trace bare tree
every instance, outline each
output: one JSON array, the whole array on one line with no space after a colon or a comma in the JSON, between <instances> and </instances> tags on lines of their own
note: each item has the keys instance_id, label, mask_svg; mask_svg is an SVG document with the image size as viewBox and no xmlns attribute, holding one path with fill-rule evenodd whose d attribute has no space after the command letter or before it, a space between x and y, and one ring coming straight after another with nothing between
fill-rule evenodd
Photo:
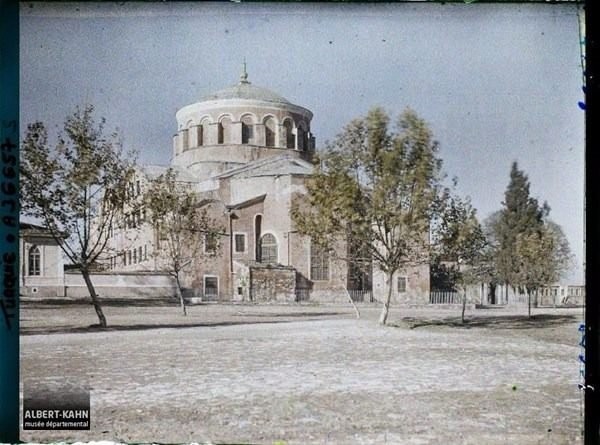
<instances>
[{"instance_id":1,"label":"bare tree","mask_svg":"<svg viewBox=\"0 0 600 445\"><path fill-rule=\"evenodd\" d=\"M183 315L188 315L182 289L182 272L189 270L205 255L216 255L218 250L216 244L222 231L218 224L201 205L195 193L189 184L177 181L177 173L173 169L169 169L152 182L144 195L144 201L157 235L154 253L160 263L160 267L172 275L176 282L176 291L181 307ZM206 242L212 244L214 248L203 249Z\"/></svg>"},{"instance_id":2,"label":"bare tree","mask_svg":"<svg viewBox=\"0 0 600 445\"><path fill-rule=\"evenodd\" d=\"M64 126L64 133L58 135L58 142L51 146L48 140L48 133L43 123L37 122L29 125L21 149L21 204L23 212L42 221L73 265L80 270L88 290L101 327L106 327L107 323L90 275L101 255L108 249L107 244L119 213L126 199L126 185L133 167L133 154L124 152L116 133L106 136L104 132L105 118L97 124L93 117L93 107L89 105L82 110L78 108L73 114L67 117Z\"/></svg>"}]
</instances>

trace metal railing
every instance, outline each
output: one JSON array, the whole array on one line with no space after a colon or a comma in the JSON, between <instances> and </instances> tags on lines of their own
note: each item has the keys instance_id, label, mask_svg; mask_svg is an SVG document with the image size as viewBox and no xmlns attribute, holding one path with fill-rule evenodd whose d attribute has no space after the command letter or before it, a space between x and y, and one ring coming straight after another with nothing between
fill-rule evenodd
<instances>
[{"instance_id":1,"label":"metal railing","mask_svg":"<svg viewBox=\"0 0 600 445\"><path fill-rule=\"evenodd\" d=\"M462 303L462 298L459 292L453 291L431 291L430 294L429 304L457 304Z\"/></svg>"},{"instance_id":2,"label":"metal railing","mask_svg":"<svg viewBox=\"0 0 600 445\"><path fill-rule=\"evenodd\" d=\"M350 290L349 288L348 292L352 301L357 302L373 302L373 295L371 290Z\"/></svg>"}]
</instances>

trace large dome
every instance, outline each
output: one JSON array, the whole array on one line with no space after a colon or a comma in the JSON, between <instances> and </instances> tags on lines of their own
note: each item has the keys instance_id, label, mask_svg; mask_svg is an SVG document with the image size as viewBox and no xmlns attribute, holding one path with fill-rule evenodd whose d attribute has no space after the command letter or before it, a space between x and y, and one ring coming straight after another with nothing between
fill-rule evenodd
<instances>
[{"instance_id":1,"label":"large dome","mask_svg":"<svg viewBox=\"0 0 600 445\"><path fill-rule=\"evenodd\" d=\"M205 101L212 101L228 99L243 99L261 101L282 104L291 104L288 100L268 89L252 85L249 81L242 81L235 85L218 91L205 96L200 100Z\"/></svg>"},{"instance_id":2,"label":"large dome","mask_svg":"<svg viewBox=\"0 0 600 445\"><path fill-rule=\"evenodd\" d=\"M235 85L218 91L203 97L201 101L215 101L231 99L236 99L260 101L275 103L280 104L292 105L288 100L268 89L252 85L248 80L248 75L246 71L246 65L244 61L243 70L240 76L240 82Z\"/></svg>"}]
</instances>

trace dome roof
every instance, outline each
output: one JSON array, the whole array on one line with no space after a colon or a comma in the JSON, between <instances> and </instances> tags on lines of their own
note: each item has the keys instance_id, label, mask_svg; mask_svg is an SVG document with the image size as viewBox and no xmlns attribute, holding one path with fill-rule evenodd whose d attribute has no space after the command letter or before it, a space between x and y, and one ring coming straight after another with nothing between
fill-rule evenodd
<instances>
[{"instance_id":1,"label":"dome roof","mask_svg":"<svg viewBox=\"0 0 600 445\"><path fill-rule=\"evenodd\" d=\"M202 101L209 101L229 99L239 99L254 100L282 104L293 105L288 100L268 89L252 85L247 79L248 75L244 65L244 69L240 77L240 82L237 84L202 97Z\"/></svg>"},{"instance_id":2,"label":"dome roof","mask_svg":"<svg viewBox=\"0 0 600 445\"><path fill-rule=\"evenodd\" d=\"M291 104L287 99L265 88L255 86L248 82L241 82L236 85L226 88L202 97L202 101L207 101L229 99L243 99L254 100L284 104Z\"/></svg>"}]
</instances>

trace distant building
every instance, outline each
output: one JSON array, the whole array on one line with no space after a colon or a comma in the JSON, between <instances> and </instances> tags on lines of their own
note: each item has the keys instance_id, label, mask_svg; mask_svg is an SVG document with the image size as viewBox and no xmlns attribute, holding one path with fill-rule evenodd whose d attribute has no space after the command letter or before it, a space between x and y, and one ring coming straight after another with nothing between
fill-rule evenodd
<instances>
[{"instance_id":1,"label":"distant building","mask_svg":"<svg viewBox=\"0 0 600 445\"><path fill-rule=\"evenodd\" d=\"M64 266L61 248L46 228L35 224L21 222L20 227L19 252L20 258L20 294L28 296L33 296L41 298L62 296L64 286Z\"/></svg>"}]
</instances>

